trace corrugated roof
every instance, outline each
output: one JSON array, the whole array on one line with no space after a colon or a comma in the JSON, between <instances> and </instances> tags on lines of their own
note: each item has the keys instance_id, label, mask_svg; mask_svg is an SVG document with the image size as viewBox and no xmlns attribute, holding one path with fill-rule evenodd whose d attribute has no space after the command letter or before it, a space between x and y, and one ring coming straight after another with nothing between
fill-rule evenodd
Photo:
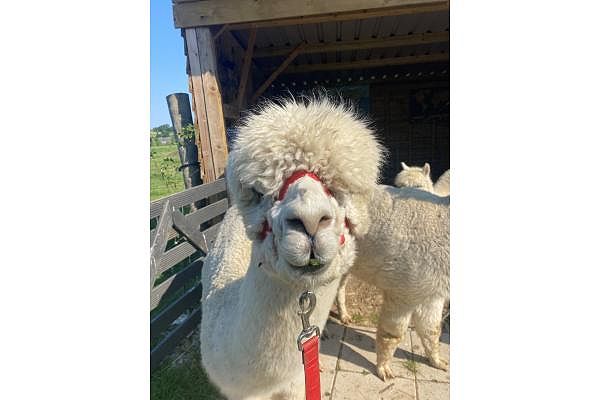
<instances>
[{"instance_id":1,"label":"corrugated roof","mask_svg":"<svg viewBox=\"0 0 600 400\"><path fill-rule=\"evenodd\" d=\"M413 35L448 32L450 22L448 10L428 13L373 18L360 20L331 22L288 26L258 29L255 51L285 47L290 51L301 42L305 42L309 45L323 43L358 41ZM344 51L329 51L321 53L311 53L298 55L291 65L319 64L349 62L415 55L450 53L449 42L438 42L425 44ZM275 69L286 57L285 53L269 57L261 57L255 59L257 66L266 71ZM248 31L237 31L235 36L247 47Z\"/></svg>"},{"instance_id":2,"label":"corrugated roof","mask_svg":"<svg viewBox=\"0 0 600 400\"><path fill-rule=\"evenodd\" d=\"M450 24L449 11L436 12L375 18L360 20L332 22L313 24L297 25L274 28L263 28L258 30L256 48L277 47L284 45L291 46L305 40L312 43L357 40L371 38L405 35L410 33L441 32L448 30ZM247 33L243 38L245 45L247 42Z\"/></svg>"}]
</instances>

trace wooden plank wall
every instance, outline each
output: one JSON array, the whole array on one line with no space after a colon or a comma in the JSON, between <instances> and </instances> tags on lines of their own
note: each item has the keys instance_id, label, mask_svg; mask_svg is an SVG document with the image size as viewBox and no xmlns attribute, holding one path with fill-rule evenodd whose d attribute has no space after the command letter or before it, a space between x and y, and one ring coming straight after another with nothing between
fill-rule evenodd
<instances>
[{"instance_id":1,"label":"wooden plank wall","mask_svg":"<svg viewBox=\"0 0 600 400\"><path fill-rule=\"evenodd\" d=\"M214 241L220 227L220 222L228 207L228 199L222 197L227 194L224 179L220 179L215 182L194 187L151 203L150 218L151 226L155 226L151 231L151 244L155 243L158 230L163 228L167 233L158 233L167 239L166 248L153 252L154 260L154 276L151 276L151 282L155 282L151 287L150 293L151 315L151 370L155 370L166 356L171 353L178 343L198 326L201 316L200 300L201 294L200 276L204 258ZM203 208L190 212L190 205L203 199L207 204ZM168 218L168 228L160 224L162 218Z\"/></svg>"}]
</instances>

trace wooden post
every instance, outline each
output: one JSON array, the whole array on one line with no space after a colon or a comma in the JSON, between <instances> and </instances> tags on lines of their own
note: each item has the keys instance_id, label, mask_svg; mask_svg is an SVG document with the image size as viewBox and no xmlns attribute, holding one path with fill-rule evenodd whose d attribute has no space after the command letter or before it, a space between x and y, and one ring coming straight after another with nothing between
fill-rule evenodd
<instances>
[{"instance_id":1,"label":"wooden post","mask_svg":"<svg viewBox=\"0 0 600 400\"><path fill-rule=\"evenodd\" d=\"M217 76L217 63L214 44L210 29L206 27L199 28L185 28L185 39L190 70L190 87L193 101L196 126L198 130L197 142L200 155L203 182L208 183L214 181L224 175L227 156L227 147L221 93Z\"/></svg>"},{"instance_id":2,"label":"wooden post","mask_svg":"<svg viewBox=\"0 0 600 400\"><path fill-rule=\"evenodd\" d=\"M190 106L189 98L187 93L174 93L166 97L173 128L178 140L178 149L184 181L185 189L201 184L197 145L195 143L195 137L186 137L182 136L183 128L187 126L193 126L192 112Z\"/></svg>"}]
</instances>

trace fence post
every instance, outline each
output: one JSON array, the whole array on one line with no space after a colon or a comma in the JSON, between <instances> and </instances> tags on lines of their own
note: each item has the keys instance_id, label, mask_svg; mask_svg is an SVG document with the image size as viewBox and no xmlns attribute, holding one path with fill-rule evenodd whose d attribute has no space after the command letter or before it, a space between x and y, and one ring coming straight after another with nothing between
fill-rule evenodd
<instances>
[{"instance_id":1,"label":"fence post","mask_svg":"<svg viewBox=\"0 0 600 400\"><path fill-rule=\"evenodd\" d=\"M200 168L198 160L198 151L194 137L188 137L182 138L183 127L190 125L193 126L193 122L188 93L175 93L167 96L166 98L174 132L178 140L178 149L184 181L184 185L186 189L201 184L200 172Z\"/></svg>"}]
</instances>

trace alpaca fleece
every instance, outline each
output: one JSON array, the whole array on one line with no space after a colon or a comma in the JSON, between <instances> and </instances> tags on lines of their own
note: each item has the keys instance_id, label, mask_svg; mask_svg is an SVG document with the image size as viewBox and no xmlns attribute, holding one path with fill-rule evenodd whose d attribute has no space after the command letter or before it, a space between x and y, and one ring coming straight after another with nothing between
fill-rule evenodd
<instances>
[{"instance_id":1,"label":"alpaca fleece","mask_svg":"<svg viewBox=\"0 0 600 400\"><path fill-rule=\"evenodd\" d=\"M384 299L378 323L376 346L377 354L377 373L383 380L393 377L390 365L396 347L403 340L412 314L416 329L432 365L443 369L447 368L447 363L439 358L439 340L443 307L449 295L449 197L443 197L418 189L406 187L398 188L381 185L373 192L369 210L370 230L357 241L358 251L354 267L349 271L360 279L370 283L382 290ZM345 294L347 275L342 279L338 292L337 300L342 322L349 323L350 317L345 306Z\"/></svg>"},{"instance_id":2,"label":"alpaca fleece","mask_svg":"<svg viewBox=\"0 0 600 400\"><path fill-rule=\"evenodd\" d=\"M435 193L440 196L446 196L450 195L450 171L449 169L443 173L438 179L435 184L433 188L434 192Z\"/></svg>"},{"instance_id":3,"label":"alpaca fleece","mask_svg":"<svg viewBox=\"0 0 600 400\"><path fill-rule=\"evenodd\" d=\"M366 210L376 184L383 151L366 124L349 109L324 99L314 99L307 102L287 101L282 104L268 103L242 123L230 154L226 171L228 189L232 205L226 214L213 248L207 256L202 272L203 297L200 336L202 363L211 381L230 399L304 399L304 380L301 354L296 347L296 339L302 328L298 314L298 298L303 291L309 289L316 293L318 305L311 316L311 323L323 329L341 277L355 261L356 236L369 230L369 220ZM307 230L316 231L308 243L319 242L314 248L328 264L318 273L307 273L301 265L303 247L289 246L293 242L302 243ZM278 200L277 195L285 180L298 169L316 173L334 196L329 196L320 184L305 176L291 185L284 199ZM266 236L260 235L266 222L272 229ZM342 246L338 239L343 233L346 239Z\"/></svg>"}]
</instances>

